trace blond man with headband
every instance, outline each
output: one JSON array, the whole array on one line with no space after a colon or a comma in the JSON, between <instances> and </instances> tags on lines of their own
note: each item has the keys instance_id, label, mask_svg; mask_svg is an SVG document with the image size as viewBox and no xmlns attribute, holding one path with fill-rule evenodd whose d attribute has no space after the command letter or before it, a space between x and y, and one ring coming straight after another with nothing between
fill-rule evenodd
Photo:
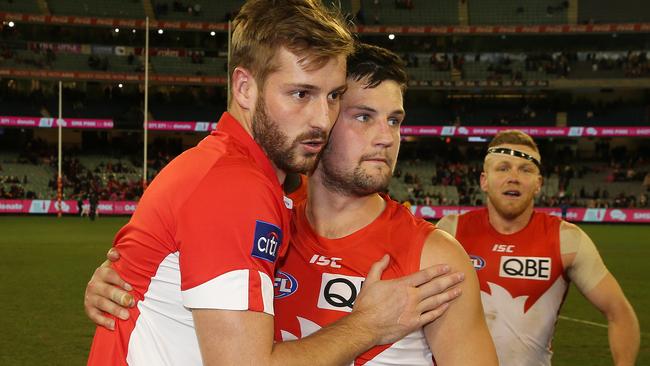
<instances>
[{"instance_id":1,"label":"blond man with headband","mask_svg":"<svg viewBox=\"0 0 650 366\"><path fill-rule=\"evenodd\" d=\"M534 211L534 199L542 187L541 158L538 148L531 137L517 130L509 130L498 133L489 145L480 180L481 187L487 196L487 208L442 218L436 226L455 236L470 256L478 275L485 316L502 366L551 365L551 341L560 310L571 280L590 302L605 315L608 321L610 346L615 365L633 365L639 348L639 326L635 313L616 280L605 266L592 240L577 226L550 215Z\"/></svg>"},{"instance_id":2,"label":"blond man with headband","mask_svg":"<svg viewBox=\"0 0 650 366\"><path fill-rule=\"evenodd\" d=\"M334 365L351 363L355 356L377 344L392 342L435 319L443 311L437 307L448 298L437 293L451 283L430 280L446 270L444 266L430 267L406 277L389 281L380 281L381 272L389 264L386 257L371 268L372 280L367 280L351 315L303 340L273 345L273 280L277 263L287 249L289 238L291 200L284 197L281 185L288 172L305 172L312 169L339 112L339 98L346 87L346 57L353 49L352 37L341 21L318 2L306 0L251 0L244 5L234 23L231 80L231 100L215 131L196 146L176 158L160 172L146 191L129 223L120 230L113 244L123 257L111 267L131 285L120 282L136 300L126 314L101 323L114 330L98 326L90 353L88 365ZM86 291L85 304L91 318L101 317L101 313L87 306L101 300L92 296L93 280Z\"/></svg>"}]
</instances>

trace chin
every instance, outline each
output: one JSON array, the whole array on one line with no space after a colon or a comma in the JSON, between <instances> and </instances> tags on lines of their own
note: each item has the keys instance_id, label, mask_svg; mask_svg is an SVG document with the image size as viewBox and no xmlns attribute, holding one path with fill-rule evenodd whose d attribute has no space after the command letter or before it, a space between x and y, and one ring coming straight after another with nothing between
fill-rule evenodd
<instances>
[{"instance_id":1,"label":"chin","mask_svg":"<svg viewBox=\"0 0 650 366\"><path fill-rule=\"evenodd\" d=\"M525 213L526 209L530 206L527 204L517 204L513 205L495 205L500 214L504 217L510 219L514 219Z\"/></svg>"}]
</instances>

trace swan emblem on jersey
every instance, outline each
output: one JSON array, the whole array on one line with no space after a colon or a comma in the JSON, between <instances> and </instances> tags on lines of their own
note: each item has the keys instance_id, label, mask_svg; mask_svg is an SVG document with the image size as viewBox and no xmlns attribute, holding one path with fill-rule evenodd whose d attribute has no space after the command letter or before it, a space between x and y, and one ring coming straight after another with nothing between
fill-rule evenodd
<instances>
[{"instance_id":1,"label":"swan emblem on jersey","mask_svg":"<svg viewBox=\"0 0 650 366\"><path fill-rule=\"evenodd\" d=\"M365 366L379 366L388 364L392 365L400 363L400 360L418 360L413 362L413 366L426 365L434 365L432 356L422 330L419 330L409 334L402 339L389 346L382 346L386 348L382 350L372 359L362 364ZM322 328L318 324L308 319L297 316L300 328L300 335L297 336L285 330L281 330L281 336L283 341L291 341L308 336ZM354 366L354 363L349 365Z\"/></svg>"},{"instance_id":2,"label":"swan emblem on jersey","mask_svg":"<svg viewBox=\"0 0 650 366\"><path fill-rule=\"evenodd\" d=\"M526 304L529 298L527 295L514 297L502 286L489 282L490 293L481 290L481 298L484 309L487 324L494 339L501 337L509 338L513 334L519 337L525 333L526 338L537 339L548 337L552 334L558 312L563 300L568 283L560 276L548 290L543 293L533 304Z\"/></svg>"}]
</instances>

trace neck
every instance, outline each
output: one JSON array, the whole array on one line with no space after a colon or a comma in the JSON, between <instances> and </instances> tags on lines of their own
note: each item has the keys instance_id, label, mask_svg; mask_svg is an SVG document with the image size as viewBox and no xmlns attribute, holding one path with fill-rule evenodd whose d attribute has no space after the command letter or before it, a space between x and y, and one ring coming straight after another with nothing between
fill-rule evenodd
<instances>
[{"instance_id":1,"label":"neck","mask_svg":"<svg viewBox=\"0 0 650 366\"><path fill-rule=\"evenodd\" d=\"M488 198L488 211L489 223L495 230L501 234L508 235L518 232L527 226L533 213L533 205L532 203L520 214L513 218L505 217L499 213Z\"/></svg>"},{"instance_id":2,"label":"neck","mask_svg":"<svg viewBox=\"0 0 650 366\"><path fill-rule=\"evenodd\" d=\"M385 209L386 203L382 197L376 193L361 197L343 194L325 187L317 171L309 179L309 197L306 207L306 216L312 228L318 235L331 239L340 238L351 234L361 229L374 221Z\"/></svg>"},{"instance_id":3,"label":"neck","mask_svg":"<svg viewBox=\"0 0 650 366\"><path fill-rule=\"evenodd\" d=\"M228 108L228 112L242 127L251 137L253 137L252 126L252 115L250 111L243 109L236 103L231 103L230 107ZM282 185L284 181L286 176L286 172L277 167L273 161L270 161L273 168L279 181L280 185ZM261 145L260 148L266 153L265 149Z\"/></svg>"}]
</instances>

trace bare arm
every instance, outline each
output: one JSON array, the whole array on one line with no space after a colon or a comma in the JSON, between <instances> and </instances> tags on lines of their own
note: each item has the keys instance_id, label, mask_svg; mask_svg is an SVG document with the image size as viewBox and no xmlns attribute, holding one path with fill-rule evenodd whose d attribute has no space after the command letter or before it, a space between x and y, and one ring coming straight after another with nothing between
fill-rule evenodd
<instances>
[{"instance_id":1,"label":"bare arm","mask_svg":"<svg viewBox=\"0 0 650 366\"><path fill-rule=\"evenodd\" d=\"M587 299L606 316L608 323L608 335L610 348L615 365L620 366L627 365L631 366L635 364L640 344L640 332L638 320L633 308L626 298L621 288L616 280L611 274L607 274L605 278L592 290L584 294Z\"/></svg>"},{"instance_id":2,"label":"bare arm","mask_svg":"<svg viewBox=\"0 0 650 366\"><path fill-rule=\"evenodd\" d=\"M608 329L609 343L615 365L619 366L628 365L634 365L638 353L640 341L640 335L639 324L634 310L628 301L616 279L608 272L592 240L578 226L568 223L562 223L560 234L561 246L569 249L563 249L563 259L568 275L587 299L604 314L608 322Z\"/></svg>"},{"instance_id":3,"label":"bare arm","mask_svg":"<svg viewBox=\"0 0 650 366\"><path fill-rule=\"evenodd\" d=\"M466 280L456 287L463 292L463 296L455 300L446 313L433 323L428 325L424 328L427 339L437 364L442 366L453 365L499 365L494 345L485 321L480 296L478 281L474 268L470 265L470 259L457 241L448 234L436 229L428 238L423 249L421 260L421 268L440 263L448 263L454 271L458 271L464 274Z\"/></svg>"},{"instance_id":4,"label":"bare arm","mask_svg":"<svg viewBox=\"0 0 650 366\"><path fill-rule=\"evenodd\" d=\"M457 274L447 274L450 267L442 265L435 266L403 278L387 281L380 281L381 272L388 266L388 257L372 266L352 313L341 320L301 340L273 344L273 319L268 314L245 311L205 310L192 310L205 364L238 364L327 365L350 364L357 355L377 344L391 343L405 335L439 317L447 308L446 303L459 295L449 290L460 281ZM104 325L103 321L113 320L103 315L104 311L117 316L126 307L125 298L132 302L127 292L117 286L123 286L124 282L112 268L103 266L96 270L86 290L85 309L90 318L99 325ZM107 257L114 262L120 257L117 251L111 251Z\"/></svg>"},{"instance_id":5,"label":"bare arm","mask_svg":"<svg viewBox=\"0 0 650 366\"><path fill-rule=\"evenodd\" d=\"M204 365L350 365L357 355L378 344L391 343L439 317L447 309L438 302L446 302L456 295L444 293L433 297L458 282L457 276L442 276L438 284L429 280L446 271L445 266L430 267L409 276L389 281L380 281L381 274L388 264L388 257L372 266L351 314L307 337L296 341L273 343L273 318L268 314L246 311L192 310Z\"/></svg>"}]
</instances>

